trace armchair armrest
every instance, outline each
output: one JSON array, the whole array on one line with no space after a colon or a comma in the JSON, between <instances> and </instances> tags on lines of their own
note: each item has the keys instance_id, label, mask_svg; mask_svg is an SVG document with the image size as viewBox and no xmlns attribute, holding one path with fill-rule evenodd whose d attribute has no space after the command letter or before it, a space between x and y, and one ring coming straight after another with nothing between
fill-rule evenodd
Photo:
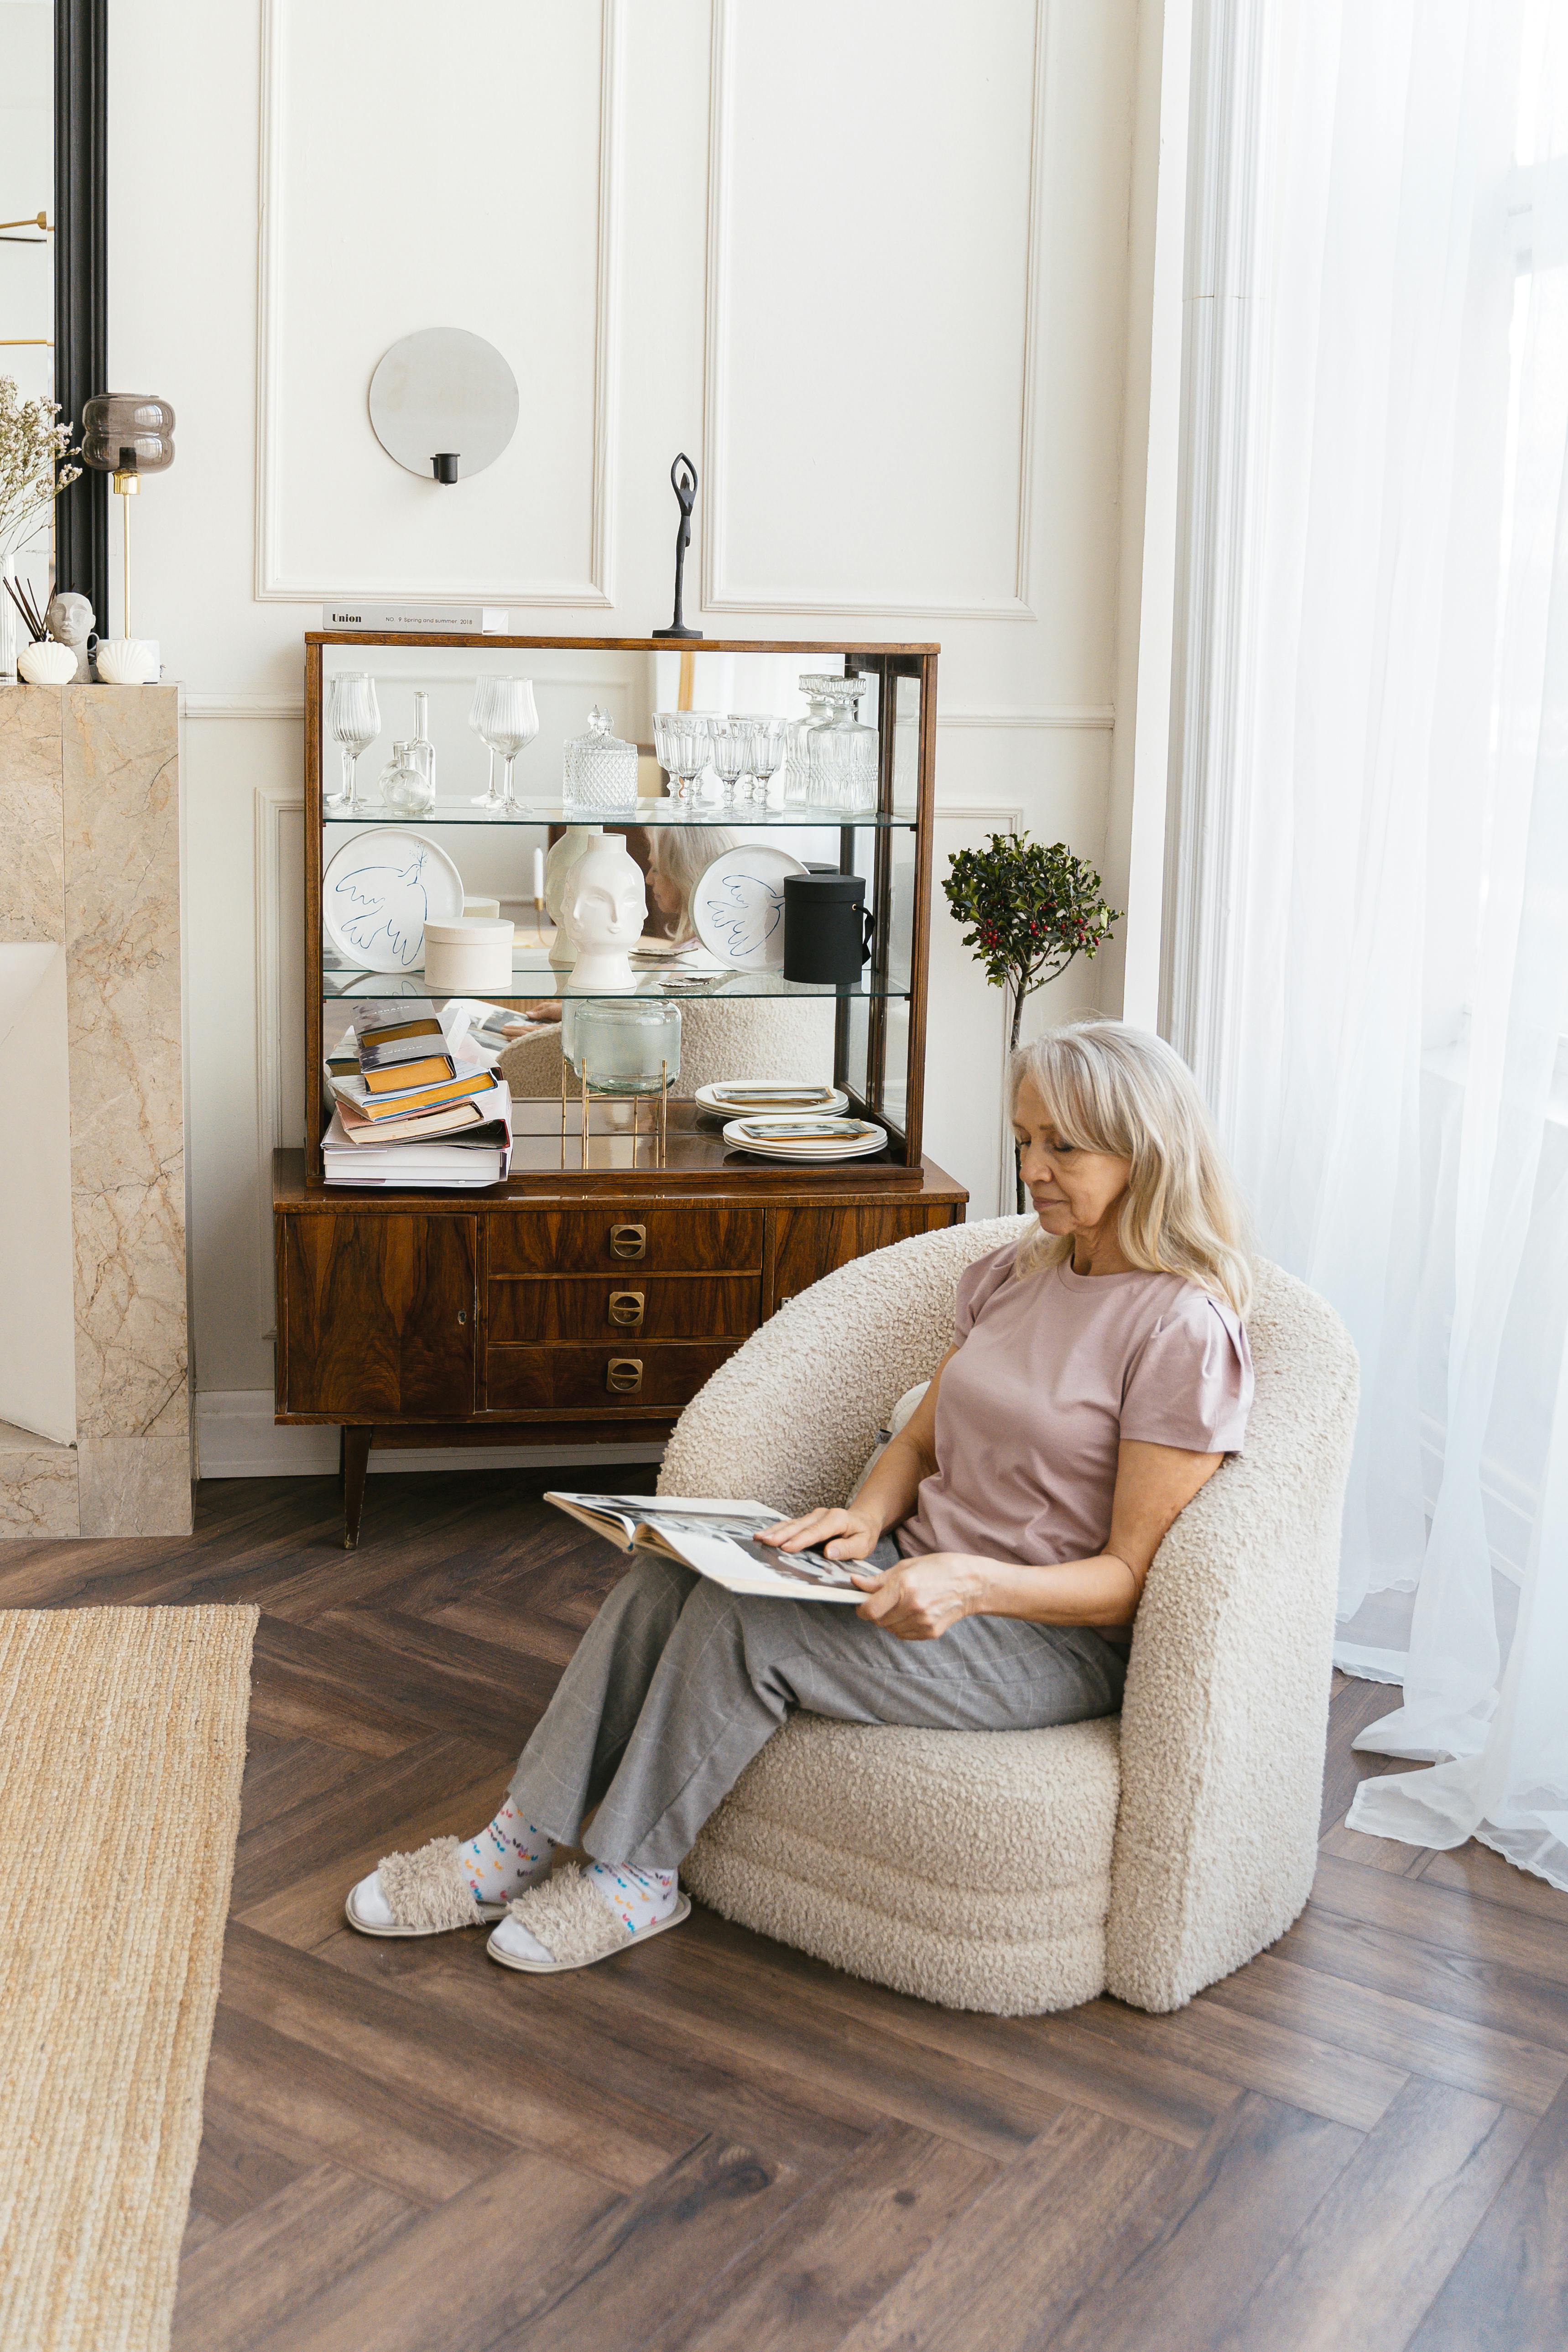
<instances>
[{"instance_id":1,"label":"armchair armrest","mask_svg":"<svg viewBox=\"0 0 1568 2352\"><path fill-rule=\"evenodd\" d=\"M1300 1912L1316 1864L1342 1504L1356 1411L1357 1364L1348 1332L1326 1302L1278 1268L1262 1265L1248 1325L1258 1380L1244 1454L1226 1463L1170 1530L1150 1570L1135 1627L1121 1720L1122 1790L1114 1852L1108 1939L1108 1990L1147 2011L1172 2010L1275 1940Z\"/></svg>"}]
</instances>

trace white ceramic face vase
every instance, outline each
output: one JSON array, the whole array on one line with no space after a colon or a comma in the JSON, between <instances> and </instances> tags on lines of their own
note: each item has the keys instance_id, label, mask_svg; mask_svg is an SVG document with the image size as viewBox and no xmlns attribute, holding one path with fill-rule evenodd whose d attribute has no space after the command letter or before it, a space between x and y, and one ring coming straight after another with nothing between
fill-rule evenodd
<instances>
[{"instance_id":1,"label":"white ceramic face vase","mask_svg":"<svg viewBox=\"0 0 1568 2352\"><path fill-rule=\"evenodd\" d=\"M576 950L574 987L597 992L627 993L637 985L626 951L641 935L647 916L644 876L618 836L607 835L571 867L563 924Z\"/></svg>"}]
</instances>

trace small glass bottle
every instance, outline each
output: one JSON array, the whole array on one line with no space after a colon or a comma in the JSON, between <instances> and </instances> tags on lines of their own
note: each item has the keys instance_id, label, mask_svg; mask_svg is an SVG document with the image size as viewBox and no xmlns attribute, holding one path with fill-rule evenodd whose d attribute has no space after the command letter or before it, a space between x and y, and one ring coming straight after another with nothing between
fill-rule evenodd
<instances>
[{"instance_id":1,"label":"small glass bottle","mask_svg":"<svg viewBox=\"0 0 1568 2352\"><path fill-rule=\"evenodd\" d=\"M428 782L429 794L426 807L433 806L436 799L436 754L428 726L428 694L421 690L415 693L415 732L408 748L415 761L421 768Z\"/></svg>"},{"instance_id":2,"label":"small glass bottle","mask_svg":"<svg viewBox=\"0 0 1568 2352\"><path fill-rule=\"evenodd\" d=\"M636 746L613 735L610 715L596 706L590 713L586 733L568 740L563 753L563 803L567 814L598 815L612 811L636 812L637 794L637 757Z\"/></svg>"},{"instance_id":3,"label":"small glass bottle","mask_svg":"<svg viewBox=\"0 0 1568 2352\"><path fill-rule=\"evenodd\" d=\"M393 758L378 780L382 803L389 812L401 815L425 815L433 808L435 797L428 776L421 761L416 756L417 745L410 741L395 741L393 746Z\"/></svg>"},{"instance_id":4,"label":"small glass bottle","mask_svg":"<svg viewBox=\"0 0 1568 2352\"><path fill-rule=\"evenodd\" d=\"M797 679L798 690L808 698L808 715L789 721L784 757L783 798L785 805L796 806L805 804L809 798L810 765L810 743L813 733L830 723L833 707L825 690L842 684L842 679L830 676L806 675Z\"/></svg>"},{"instance_id":5,"label":"small glass bottle","mask_svg":"<svg viewBox=\"0 0 1568 2352\"><path fill-rule=\"evenodd\" d=\"M809 772L806 803L847 811L876 807L879 784L879 730L858 720L858 708L867 682L858 676L824 680L825 694L834 714L828 723L812 730L808 746Z\"/></svg>"}]
</instances>

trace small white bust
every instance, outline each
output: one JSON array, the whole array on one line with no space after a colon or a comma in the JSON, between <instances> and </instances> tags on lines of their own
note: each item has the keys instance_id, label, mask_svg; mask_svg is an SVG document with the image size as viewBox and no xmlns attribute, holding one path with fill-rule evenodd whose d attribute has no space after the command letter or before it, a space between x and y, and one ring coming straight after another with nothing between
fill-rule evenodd
<instances>
[{"instance_id":1,"label":"small white bust","mask_svg":"<svg viewBox=\"0 0 1568 2352\"><path fill-rule=\"evenodd\" d=\"M79 682L89 678L88 641L93 627L95 615L89 599L77 592L62 592L52 597L46 614L46 623L50 637L56 642L69 647L77 656L76 678Z\"/></svg>"},{"instance_id":2,"label":"small white bust","mask_svg":"<svg viewBox=\"0 0 1568 2352\"><path fill-rule=\"evenodd\" d=\"M573 986L589 991L626 993L637 986L626 951L641 935L647 920L647 896L643 874L618 835L606 835L571 866L563 910L563 924L576 950Z\"/></svg>"}]
</instances>

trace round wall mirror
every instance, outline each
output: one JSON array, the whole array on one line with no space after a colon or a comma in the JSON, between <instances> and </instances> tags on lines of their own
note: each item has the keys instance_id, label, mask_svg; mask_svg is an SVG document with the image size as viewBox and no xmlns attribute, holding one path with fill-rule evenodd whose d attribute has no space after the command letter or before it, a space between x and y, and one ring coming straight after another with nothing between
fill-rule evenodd
<instances>
[{"instance_id":1,"label":"round wall mirror","mask_svg":"<svg viewBox=\"0 0 1568 2352\"><path fill-rule=\"evenodd\" d=\"M517 383L502 353L481 337L459 329L436 328L405 336L387 350L374 373L369 392L369 415L379 442L395 461L424 478L451 483L487 468L506 448L516 427L520 404Z\"/></svg>"}]
</instances>

